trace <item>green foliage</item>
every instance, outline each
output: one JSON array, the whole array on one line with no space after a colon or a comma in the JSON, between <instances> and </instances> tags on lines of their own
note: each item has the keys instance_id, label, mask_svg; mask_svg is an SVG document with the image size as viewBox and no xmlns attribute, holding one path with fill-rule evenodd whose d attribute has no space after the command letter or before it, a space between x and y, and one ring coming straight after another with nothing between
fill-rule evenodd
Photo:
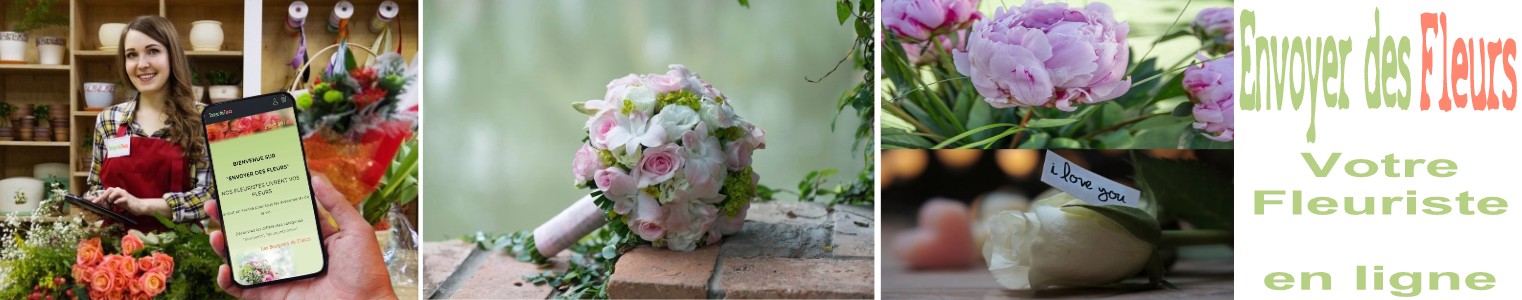
<instances>
[{"instance_id":1,"label":"green foliage","mask_svg":"<svg viewBox=\"0 0 1522 300\"><path fill-rule=\"evenodd\" d=\"M212 71L207 74L210 85L238 85L241 80L238 77L236 73L229 71Z\"/></svg>"},{"instance_id":2,"label":"green foliage","mask_svg":"<svg viewBox=\"0 0 1522 300\"><path fill-rule=\"evenodd\" d=\"M384 218L393 204L399 205L408 203L417 198L419 188L418 171L419 163L418 138L415 136L402 144L373 193L368 196L361 202L364 218L371 224L376 224Z\"/></svg>"},{"instance_id":3,"label":"green foliage","mask_svg":"<svg viewBox=\"0 0 1522 300\"><path fill-rule=\"evenodd\" d=\"M571 246L568 268L565 272L546 271L524 276L525 280L533 284L554 287L557 292L553 297L557 299L607 299L607 279L611 277L616 261L623 254L641 242L621 221L610 221L607 225L594 231ZM462 238L467 242L474 243L481 249L493 251L506 251L521 261L544 265L549 265L549 259L539 254L535 244L532 231L518 231L501 235L479 232Z\"/></svg>"},{"instance_id":4,"label":"green foliage","mask_svg":"<svg viewBox=\"0 0 1522 300\"><path fill-rule=\"evenodd\" d=\"M1169 213L1187 221L1202 229L1218 229L1229 230L1233 228L1232 193L1232 182L1229 171L1223 174L1213 166L1198 160L1176 160L1155 158L1144 154L1132 153L1137 181L1145 199L1152 199Z\"/></svg>"},{"instance_id":5,"label":"green foliage","mask_svg":"<svg viewBox=\"0 0 1522 300\"><path fill-rule=\"evenodd\" d=\"M69 20L67 16L61 13L57 13L53 12L53 7L57 6L60 0L17 0L12 2L10 7L7 11L6 19L10 24L10 30L24 33L43 28L59 26L69 26Z\"/></svg>"},{"instance_id":6,"label":"green foliage","mask_svg":"<svg viewBox=\"0 0 1522 300\"><path fill-rule=\"evenodd\" d=\"M23 246L18 249L23 252L26 259L15 261L8 261L0 262L0 265L10 268L9 275L0 280L9 285L0 290L0 299L25 299L32 293L35 286L41 285L45 287L53 287L53 279L57 277L69 278L77 251L71 246ZM55 298L63 296L62 289L55 289ZM74 280L67 280L68 284L72 284Z\"/></svg>"},{"instance_id":7,"label":"green foliage","mask_svg":"<svg viewBox=\"0 0 1522 300\"><path fill-rule=\"evenodd\" d=\"M876 78L873 74L875 63L874 59L875 39L872 30L875 14L874 1L856 1L854 5L851 0L836 0L836 20L842 25L851 25L857 35L849 55L840 62L853 59L852 67L860 73L862 82L843 92L835 105L837 112L830 128L835 131L839 116L849 108L855 112L859 122L854 133L852 152L859 151L863 170L854 180L828 187L824 184L826 179L836 174L839 170L829 169L811 171L799 184L798 201L820 201L830 205L841 203L855 205L871 205L875 200L873 191L876 147L874 140L873 126L876 122L873 106L873 92ZM770 195L787 191L763 187L758 193L766 195L763 199L772 199ZM828 195L830 200L821 200Z\"/></svg>"},{"instance_id":8,"label":"green foliage","mask_svg":"<svg viewBox=\"0 0 1522 300\"><path fill-rule=\"evenodd\" d=\"M210 244L209 235L200 226L174 223L167 218L161 216L156 218L172 231L159 234L160 243L145 245L145 253L160 251L174 258L174 269L172 277L168 279L165 292L159 296L165 299L235 299L220 289L216 282L220 265L224 264L225 260L216 254Z\"/></svg>"}]
</instances>

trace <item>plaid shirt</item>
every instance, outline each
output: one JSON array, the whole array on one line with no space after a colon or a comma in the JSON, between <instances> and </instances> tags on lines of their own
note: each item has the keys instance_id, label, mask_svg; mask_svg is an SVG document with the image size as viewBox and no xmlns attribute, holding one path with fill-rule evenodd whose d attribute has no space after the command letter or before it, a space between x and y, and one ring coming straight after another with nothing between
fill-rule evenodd
<instances>
[{"instance_id":1,"label":"plaid shirt","mask_svg":"<svg viewBox=\"0 0 1522 300\"><path fill-rule=\"evenodd\" d=\"M127 125L127 135L134 137L142 137L168 139L167 127L148 135L134 120L136 100L111 106L99 114L96 119L90 169L86 183L88 187L86 195L97 196L104 188L100 180L100 170L106 155L105 140L116 137L117 130L123 123ZM203 208L205 202L212 199L215 190L209 166L209 153L202 151L202 158L189 165L193 175L193 188L184 192L172 192L161 195L132 195L141 198L161 196L171 210L171 219L178 224L198 221L208 218ZM194 110L198 113L206 106L198 102Z\"/></svg>"}]
</instances>

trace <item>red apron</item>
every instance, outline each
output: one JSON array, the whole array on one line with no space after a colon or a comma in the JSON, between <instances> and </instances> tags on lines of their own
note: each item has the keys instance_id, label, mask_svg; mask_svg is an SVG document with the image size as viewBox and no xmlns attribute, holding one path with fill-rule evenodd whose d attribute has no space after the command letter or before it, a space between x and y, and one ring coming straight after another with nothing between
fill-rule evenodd
<instances>
[{"instance_id":1,"label":"red apron","mask_svg":"<svg viewBox=\"0 0 1522 300\"><path fill-rule=\"evenodd\" d=\"M168 141L162 139L131 136L129 143L129 153L125 156L103 159L100 177L103 186L121 188L137 198L158 198L169 192L183 192L188 190L188 177L182 148ZM160 232L170 230L152 216L135 216L125 213L124 209L117 207L113 209L131 217L138 222L137 226L127 229L135 229L146 232ZM127 124L122 124L117 128L116 138L127 136Z\"/></svg>"}]
</instances>

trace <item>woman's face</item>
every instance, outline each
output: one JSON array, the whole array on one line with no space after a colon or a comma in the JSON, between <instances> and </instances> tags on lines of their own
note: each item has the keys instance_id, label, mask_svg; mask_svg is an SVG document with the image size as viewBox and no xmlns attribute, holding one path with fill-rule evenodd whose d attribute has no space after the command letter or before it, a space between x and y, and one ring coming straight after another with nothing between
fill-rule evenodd
<instances>
[{"instance_id":1,"label":"woman's face","mask_svg":"<svg viewBox=\"0 0 1522 300\"><path fill-rule=\"evenodd\" d=\"M169 76L169 61L166 47L161 43L138 31L128 30L123 44L125 59L125 69L128 76L138 91L145 93L156 93L162 91L165 86Z\"/></svg>"}]
</instances>

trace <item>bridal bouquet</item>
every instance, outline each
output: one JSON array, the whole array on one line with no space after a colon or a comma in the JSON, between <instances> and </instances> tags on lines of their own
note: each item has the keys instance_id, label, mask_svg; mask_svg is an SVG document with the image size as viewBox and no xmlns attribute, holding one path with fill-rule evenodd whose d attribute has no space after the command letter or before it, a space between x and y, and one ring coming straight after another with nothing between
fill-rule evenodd
<instances>
[{"instance_id":1,"label":"bridal bouquet","mask_svg":"<svg viewBox=\"0 0 1522 300\"><path fill-rule=\"evenodd\" d=\"M751 201L756 195L759 176L751 167L753 151L765 148L765 131L737 115L726 97L718 90L682 65L672 65L666 74L627 75L608 84L605 98L578 104L576 109L591 116L585 126L587 136L583 145L576 153L572 168L576 186L593 189L594 202L605 214L607 221L621 223L641 239L657 246L685 252L718 242L722 235L739 231Z\"/></svg>"}]
</instances>

